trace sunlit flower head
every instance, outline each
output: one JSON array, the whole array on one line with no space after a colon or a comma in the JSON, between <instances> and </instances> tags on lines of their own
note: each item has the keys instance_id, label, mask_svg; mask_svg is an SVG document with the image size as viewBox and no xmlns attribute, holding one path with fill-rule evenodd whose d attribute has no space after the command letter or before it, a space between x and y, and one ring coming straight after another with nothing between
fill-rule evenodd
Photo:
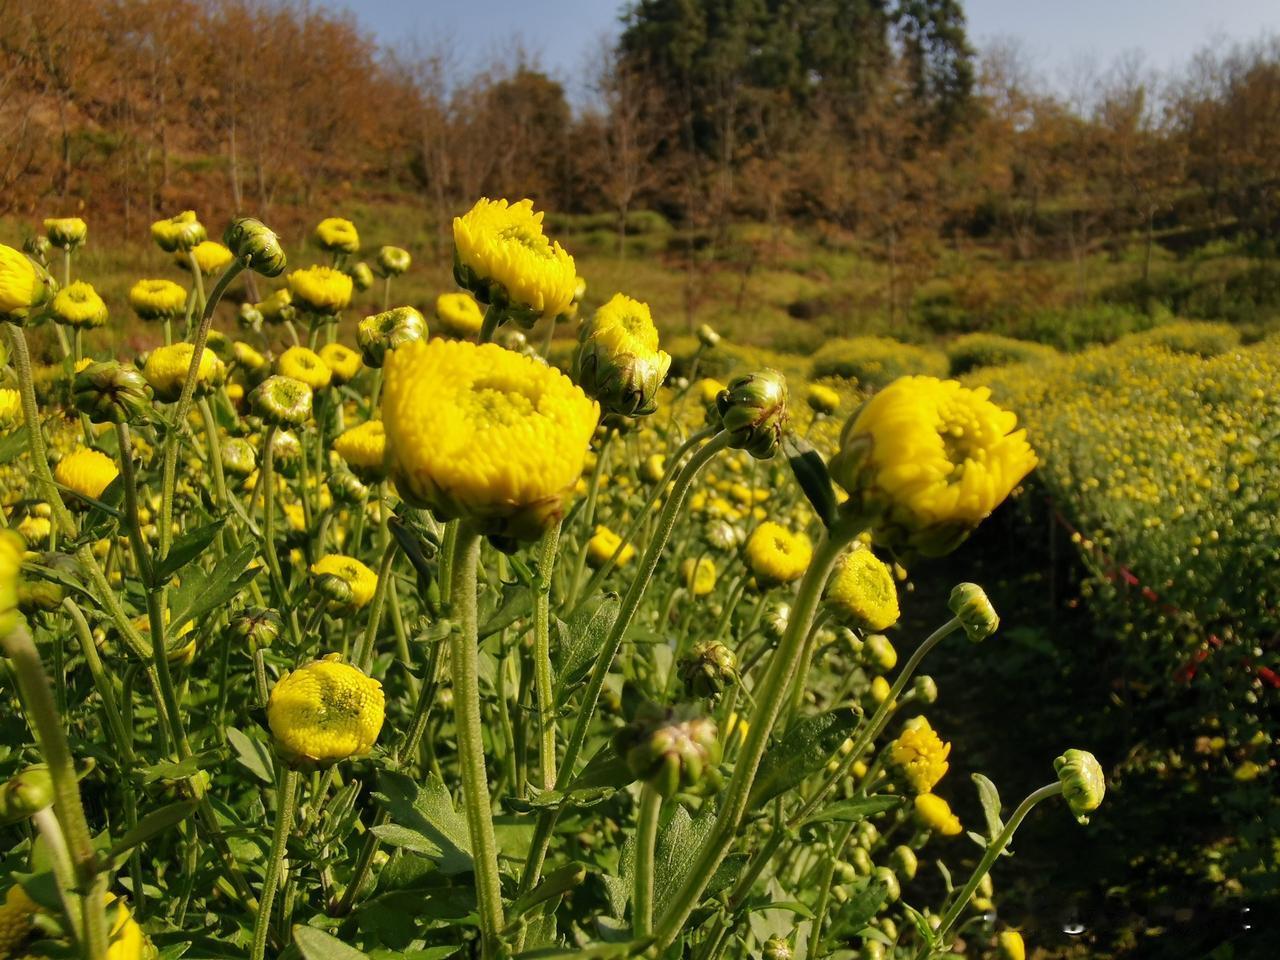
<instances>
[{"instance_id":1,"label":"sunlit flower head","mask_svg":"<svg viewBox=\"0 0 1280 960\"><path fill-rule=\"evenodd\" d=\"M167 319L172 320L183 313L187 302L188 293L182 286L169 280L161 279L144 279L135 283L130 290L129 295L130 304L138 316L144 320L158 321Z\"/></svg>"},{"instance_id":2,"label":"sunlit flower head","mask_svg":"<svg viewBox=\"0 0 1280 960\"><path fill-rule=\"evenodd\" d=\"M56 285L48 274L25 254L13 248L0 244L0 319L20 323L26 318L31 310L44 304L53 296Z\"/></svg>"},{"instance_id":3,"label":"sunlit flower head","mask_svg":"<svg viewBox=\"0 0 1280 960\"><path fill-rule=\"evenodd\" d=\"M621 537L605 525L597 525L594 534L589 540L587 546L587 559L594 566L598 567L608 562L622 544ZM621 567L629 563L635 555L635 547L628 542L618 554L616 566Z\"/></svg>"},{"instance_id":4,"label":"sunlit flower head","mask_svg":"<svg viewBox=\"0 0 1280 960\"><path fill-rule=\"evenodd\" d=\"M829 607L843 620L853 627L872 632L884 630L896 623L900 613L896 586L891 569L868 548L864 547L846 554L827 587L826 600Z\"/></svg>"},{"instance_id":5,"label":"sunlit flower head","mask_svg":"<svg viewBox=\"0 0 1280 960\"><path fill-rule=\"evenodd\" d=\"M360 424L345 431L334 440L333 449L357 476L366 481L379 480L385 473L384 465L386 441L384 425L381 420L372 420Z\"/></svg>"},{"instance_id":6,"label":"sunlit flower head","mask_svg":"<svg viewBox=\"0 0 1280 960\"><path fill-rule=\"evenodd\" d=\"M328 386L332 378L331 370L318 354L308 348L300 346L294 346L285 350L277 359L275 365L276 373L304 383L315 391Z\"/></svg>"},{"instance_id":7,"label":"sunlit flower head","mask_svg":"<svg viewBox=\"0 0 1280 960\"><path fill-rule=\"evenodd\" d=\"M204 240L192 248L190 252L202 274L206 276L221 272L233 260L233 254L227 247L216 241ZM180 257L179 264L185 266L189 265L186 257Z\"/></svg>"},{"instance_id":8,"label":"sunlit flower head","mask_svg":"<svg viewBox=\"0 0 1280 960\"><path fill-rule=\"evenodd\" d=\"M17 390L10 388L0 388L0 429L9 429L22 423L24 419L20 395Z\"/></svg>"},{"instance_id":9,"label":"sunlit flower head","mask_svg":"<svg viewBox=\"0 0 1280 960\"><path fill-rule=\"evenodd\" d=\"M54 470L54 478L61 485L84 497L92 499L99 499L104 491L118 477L118 470L113 460L97 450L86 448L80 448L60 459Z\"/></svg>"},{"instance_id":10,"label":"sunlit flower head","mask_svg":"<svg viewBox=\"0 0 1280 960\"><path fill-rule=\"evenodd\" d=\"M61 249L72 250L84 243L87 237L87 225L83 219L78 217L48 218L43 221L46 234L51 244Z\"/></svg>"},{"instance_id":11,"label":"sunlit flower head","mask_svg":"<svg viewBox=\"0 0 1280 960\"><path fill-rule=\"evenodd\" d=\"M51 308L54 318L59 322L75 328L85 329L102 327L108 319L108 310L102 298L89 283L82 281L75 281L62 289L54 296Z\"/></svg>"},{"instance_id":12,"label":"sunlit flower head","mask_svg":"<svg viewBox=\"0 0 1280 960\"><path fill-rule=\"evenodd\" d=\"M714 590L717 580L715 563L708 557L703 556L697 559L690 557L685 559L681 565L681 577L687 590L695 597L701 597L709 594Z\"/></svg>"},{"instance_id":13,"label":"sunlit flower head","mask_svg":"<svg viewBox=\"0 0 1280 960\"><path fill-rule=\"evenodd\" d=\"M954 836L960 834L963 828L959 820L952 811L946 800L932 793L921 793L914 798L914 808L917 816L924 826L945 836Z\"/></svg>"},{"instance_id":14,"label":"sunlit flower head","mask_svg":"<svg viewBox=\"0 0 1280 960\"><path fill-rule=\"evenodd\" d=\"M483 321L483 311L472 296L465 292L440 294L436 302L436 316L443 331L453 336L463 338L473 337L480 332Z\"/></svg>"},{"instance_id":15,"label":"sunlit flower head","mask_svg":"<svg viewBox=\"0 0 1280 960\"><path fill-rule=\"evenodd\" d=\"M945 774L949 767L947 760L952 745L941 740L925 717L917 717L907 723L899 736L889 747L889 760L916 793L929 793Z\"/></svg>"},{"instance_id":16,"label":"sunlit flower head","mask_svg":"<svg viewBox=\"0 0 1280 960\"><path fill-rule=\"evenodd\" d=\"M592 318L583 323L579 336L579 345L574 357L574 377L587 393L597 399L606 411L626 416L648 415L656 409L658 389L665 380L672 358L659 348L659 337L647 304L618 293L596 311Z\"/></svg>"},{"instance_id":17,"label":"sunlit flower head","mask_svg":"<svg viewBox=\"0 0 1280 960\"><path fill-rule=\"evenodd\" d=\"M328 554L311 565L311 573L316 576L327 574L339 577L351 588L351 606L357 609L367 606L372 600L377 588L378 578L376 573L359 560L345 555Z\"/></svg>"},{"instance_id":18,"label":"sunlit flower head","mask_svg":"<svg viewBox=\"0 0 1280 960\"><path fill-rule=\"evenodd\" d=\"M350 382L359 373L363 366L361 354L344 345L335 342L323 345L319 351L319 357L332 373L333 381L339 384L344 384Z\"/></svg>"},{"instance_id":19,"label":"sunlit flower head","mask_svg":"<svg viewBox=\"0 0 1280 960\"><path fill-rule=\"evenodd\" d=\"M343 218L331 217L321 221L315 229L314 238L318 246L326 251L353 254L358 253L360 245L357 229L351 221Z\"/></svg>"},{"instance_id":20,"label":"sunlit flower head","mask_svg":"<svg viewBox=\"0 0 1280 960\"><path fill-rule=\"evenodd\" d=\"M292 271L287 278L288 286L294 306L308 312L325 315L337 314L349 305L353 291L353 282L350 276L339 270L324 266L313 266Z\"/></svg>"},{"instance_id":21,"label":"sunlit flower head","mask_svg":"<svg viewBox=\"0 0 1280 960\"><path fill-rule=\"evenodd\" d=\"M186 341L167 346L158 347L149 354L143 370L143 375L159 400L172 403L178 399L194 355L194 346ZM197 392L216 386L225 379L225 366L212 350L205 348L202 353L196 376Z\"/></svg>"},{"instance_id":22,"label":"sunlit flower head","mask_svg":"<svg viewBox=\"0 0 1280 960\"><path fill-rule=\"evenodd\" d=\"M793 532L773 521L765 521L754 530L744 546L744 550L748 565L761 584L779 584L791 582L800 578L808 567L812 557L812 547L808 536L801 532Z\"/></svg>"},{"instance_id":23,"label":"sunlit flower head","mask_svg":"<svg viewBox=\"0 0 1280 960\"><path fill-rule=\"evenodd\" d=\"M342 662L336 653L281 676L272 690L267 707L267 719L279 753L291 762L322 765L369 753L385 720L385 698L380 683L353 666Z\"/></svg>"},{"instance_id":24,"label":"sunlit flower head","mask_svg":"<svg viewBox=\"0 0 1280 960\"><path fill-rule=\"evenodd\" d=\"M151 226L151 234L153 239L162 250L170 253L190 250L207 239L207 231L198 219L194 211L186 210L172 217L154 222Z\"/></svg>"}]
</instances>

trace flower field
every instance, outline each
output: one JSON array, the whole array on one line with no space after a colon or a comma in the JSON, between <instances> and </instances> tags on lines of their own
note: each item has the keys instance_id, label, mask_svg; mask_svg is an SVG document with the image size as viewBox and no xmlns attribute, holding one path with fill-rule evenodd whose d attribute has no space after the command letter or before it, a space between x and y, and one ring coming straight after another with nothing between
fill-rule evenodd
<instances>
[{"instance_id":1,"label":"flower field","mask_svg":"<svg viewBox=\"0 0 1280 960\"><path fill-rule=\"evenodd\" d=\"M106 302L76 266L90 229L81 219L51 220L22 249L0 244L0 309L6 349L0 392L0 614L8 709L0 742L3 956L404 958L589 957L1023 957L1036 949L999 911L1002 854L1049 818L1105 819L1103 765L1072 742L1033 762L1039 788L1009 803L986 776L950 777L952 736L933 708L950 681L928 665L939 645L975 660L1002 657L1001 617L981 585L963 579L915 592L915 570L960 569L989 515L1048 510L1082 565L1081 599L1118 645L1144 709L1177 721L1115 764L1122 778L1144 770L1251 799L1240 819L1270 816L1276 658L1278 342L1241 343L1218 324L1170 324L1074 355L995 335L971 335L933 349L872 337L833 341L803 359L734 346L709 327L665 344L641 290L596 290L529 201L481 200L453 221L453 288L418 306L397 301L398 283L422 264L397 246L362 252L358 224L325 218L300 264L261 221L236 219L216 242L193 211L153 224L151 239L174 262L166 277L136 277L125 300ZM144 324L149 345L139 356L106 356L95 332L126 311ZM1222 883L1237 892L1275 851L1241 831Z\"/></svg>"}]
</instances>

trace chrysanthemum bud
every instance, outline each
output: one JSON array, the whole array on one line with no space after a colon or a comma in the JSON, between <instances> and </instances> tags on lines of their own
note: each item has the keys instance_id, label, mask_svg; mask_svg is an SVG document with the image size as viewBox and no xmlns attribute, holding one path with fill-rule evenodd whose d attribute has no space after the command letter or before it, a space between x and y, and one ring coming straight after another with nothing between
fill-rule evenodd
<instances>
[{"instance_id":1,"label":"chrysanthemum bud","mask_svg":"<svg viewBox=\"0 0 1280 960\"><path fill-rule=\"evenodd\" d=\"M375 262L378 275L384 277L399 276L407 272L411 265L411 257L408 251L396 246L384 245L378 251Z\"/></svg>"},{"instance_id":2,"label":"chrysanthemum bud","mask_svg":"<svg viewBox=\"0 0 1280 960\"><path fill-rule=\"evenodd\" d=\"M793 960L793 953L790 943L785 938L774 937L765 941L762 947L762 960Z\"/></svg>"},{"instance_id":3,"label":"chrysanthemum bud","mask_svg":"<svg viewBox=\"0 0 1280 960\"><path fill-rule=\"evenodd\" d=\"M74 405L94 423L132 423L142 419L150 405L150 389L145 376L134 368L125 366L115 361L94 362L74 376L72 389Z\"/></svg>"},{"instance_id":4,"label":"chrysanthemum bud","mask_svg":"<svg viewBox=\"0 0 1280 960\"><path fill-rule=\"evenodd\" d=\"M696 334L697 338L702 346L707 349L713 349L720 343L721 337L713 328L704 323L697 328Z\"/></svg>"},{"instance_id":5,"label":"chrysanthemum bud","mask_svg":"<svg viewBox=\"0 0 1280 960\"><path fill-rule=\"evenodd\" d=\"M242 329L256 331L260 331L264 322L264 316L256 304L245 302L240 304L237 313L237 322Z\"/></svg>"},{"instance_id":6,"label":"chrysanthemum bud","mask_svg":"<svg viewBox=\"0 0 1280 960\"><path fill-rule=\"evenodd\" d=\"M302 464L303 451L297 434L287 429L278 429L272 438L271 449L274 469L283 476L291 479L297 476Z\"/></svg>"},{"instance_id":7,"label":"chrysanthemum bud","mask_svg":"<svg viewBox=\"0 0 1280 960\"><path fill-rule=\"evenodd\" d=\"M766 633L775 640L780 639L786 631L791 615L791 605L785 601L779 600L770 604L763 617L762 623Z\"/></svg>"},{"instance_id":8,"label":"chrysanthemum bud","mask_svg":"<svg viewBox=\"0 0 1280 960\"><path fill-rule=\"evenodd\" d=\"M249 268L266 277L277 277L283 272L287 264L287 258L276 234L256 218L239 218L229 225L223 237L223 242L241 262L246 263Z\"/></svg>"},{"instance_id":9,"label":"chrysanthemum bud","mask_svg":"<svg viewBox=\"0 0 1280 960\"><path fill-rule=\"evenodd\" d=\"M243 478L251 475L257 466L255 449L248 441L241 438L232 438L223 442L221 449L223 467L225 471L235 476Z\"/></svg>"},{"instance_id":10,"label":"chrysanthemum bud","mask_svg":"<svg viewBox=\"0 0 1280 960\"><path fill-rule=\"evenodd\" d=\"M351 585L338 575L326 573L315 577L314 584L317 593L329 602L330 609L341 610L350 606L353 596L353 591Z\"/></svg>"},{"instance_id":11,"label":"chrysanthemum bud","mask_svg":"<svg viewBox=\"0 0 1280 960\"><path fill-rule=\"evenodd\" d=\"M233 635L257 648L266 648L272 645L283 629L283 620L276 611L260 607L249 607L231 621L229 626Z\"/></svg>"},{"instance_id":12,"label":"chrysanthemum bud","mask_svg":"<svg viewBox=\"0 0 1280 960\"><path fill-rule=\"evenodd\" d=\"M997 952L999 960L1025 960L1025 945L1021 934L1014 930L1003 930L997 936Z\"/></svg>"},{"instance_id":13,"label":"chrysanthemum bud","mask_svg":"<svg viewBox=\"0 0 1280 960\"><path fill-rule=\"evenodd\" d=\"M1069 748L1063 755L1055 759L1054 767L1063 789L1063 795L1080 824L1088 824L1087 814L1098 808L1105 797L1105 777L1100 764L1090 752Z\"/></svg>"},{"instance_id":14,"label":"chrysanthemum bud","mask_svg":"<svg viewBox=\"0 0 1280 960\"><path fill-rule=\"evenodd\" d=\"M21 250L42 266L47 268L50 252L52 246L45 235L33 235L24 240Z\"/></svg>"},{"instance_id":15,"label":"chrysanthemum bud","mask_svg":"<svg viewBox=\"0 0 1280 960\"><path fill-rule=\"evenodd\" d=\"M26 767L0 786L0 824L7 825L24 820L53 804L54 800L54 785L46 764L39 764Z\"/></svg>"},{"instance_id":16,"label":"chrysanthemum bud","mask_svg":"<svg viewBox=\"0 0 1280 960\"><path fill-rule=\"evenodd\" d=\"M910 881L915 877L918 869L918 860L916 854L908 845L898 845L891 853L889 859L889 865L895 873Z\"/></svg>"},{"instance_id":17,"label":"chrysanthemum bud","mask_svg":"<svg viewBox=\"0 0 1280 960\"><path fill-rule=\"evenodd\" d=\"M349 504L358 504L364 502L369 494L368 487L349 469L342 467L332 471L327 481L327 485L335 499L341 502Z\"/></svg>"},{"instance_id":18,"label":"chrysanthemum bud","mask_svg":"<svg viewBox=\"0 0 1280 960\"><path fill-rule=\"evenodd\" d=\"M385 699L380 683L353 666L341 662L336 653L281 676L272 690L267 707L267 717L277 751L286 762L298 766L326 766L341 760L366 754L372 749L385 720Z\"/></svg>"},{"instance_id":19,"label":"chrysanthemum bud","mask_svg":"<svg viewBox=\"0 0 1280 960\"><path fill-rule=\"evenodd\" d=\"M317 226L314 233L314 240L319 247L327 252L336 253L354 254L359 252L359 237L356 227L350 220L336 217L323 219Z\"/></svg>"},{"instance_id":20,"label":"chrysanthemum bud","mask_svg":"<svg viewBox=\"0 0 1280 960\"><path fill-rule=\"evenodd\" d=\"M156 221L151 226L151 234L153 239L164 252L169 253L188 251L207 239L207 231L196 215L194 211L187 210L167 219Z\"/></svg>"},{"instance_id":21,"label":"chrysanthemum bud","mask_svg":"<svg viewBox=\"0 0 1280 960\"><path fill-rule=\"evenodd\" d=\"M731 447L747 450L756 459L769 459L774 455L780 443L787 418L787 393L784 377L775 371L767 370L738 377L716 398L716 406L725 431L731 436Z\"/></svg>"},{"instance_id":22,"label":"chrysanthemum bud","mask_svg":"<svg viewBox=\"0 0 1280 960\"><path fill-rule=\"evenodd\" d=\"M726 551L732 550L741 545L745 531L726 520L718 519L710 522L707 527L706 532L707 539L710 544L718 549Z\"/></svg>"},{"instance_id":23,"label":"chrysanthemum bud","mask_svg":"<svg viewBox=\"0 0 1280 960\"><path fill-rule=\"evenodd\" d=\"M349 383L362 370L363 362L360 353L336 342L323 345L319 351L320 358L332 373L332 382L339 384Z\"/></svg>"},{"instance_id":24,"label":"chrysanthemum bud","mask_svg":"<svg viewBox=\"0 0 1280 960\"><path fill-rule=\"evenodd\" d=\"M918 702L927 705L934 703L938 697L938 688L936 682L930 675L919 675L913 680L912 694Z\"/></svg>"},{"instance_id":25,"label":"chrysanthemum bud","mask_svg":"<svg viewBox=\"0 0 1280 960\"><path fill-rule=\"evenodd\" d=\"M897 652L888 638L881 634L873 634L866 637L863 646L863 657L867 664L880 673L886 673L896 666L898 659Z\"/></svg>"},{"instance_id":26,"label":"chrysanthemum bud","mask_svg":"<svg viewBox=\"0 0 1280 960\"><path fill-rule=\"evenodd\" d=\"M181 286L171 281L163 279L143 279L134 284L129 291L129 302L140 319L148 321L174 320L184 312L189 292Z\"/></svg>"},{"instance_id":27,"label":"chrysanthemum bud","mask_svg":"<svg viewBox=\"0 0 1280 960\"><path fill-rule=\"evenodd\" d=\"M291 426L300 426L310 418L312 411L312 390L304 383L282 375L273 375L264 380L250 395L251 408L268 423Z\"/></svg>"},{"instance_id":28,"label":"chrysanthemum bud","mask_svg":"<svg viewBox=\"0 0 1280 960\"><path fill-rule=\"evenodd\" d=\"M358 261L345 268L345 272L351 279L354 289L359 292L367 291L372 287L374 280L373 272L367 263L363 261Z\"/></svg>"},{"instance_id":29,"label":"chrysanthemum bud","mask_svg":"<svg viewBox=\"0 0 1280 960\"><path fill-rule=\"evenodd\" d=\"M886 954L886 949L882 942L868 938L863 940L861 947L858 954L858 960L885 960Z\"/></svg>"},{"instance_id":30,"label":"chrysanthemum bud","mask_svg":"<svg viewBox=\"0 0 1280 960\"><path fill-rule=\"evenodd\" d=\"M811 384L806 393L806 402L815 414L824 416L832 414L838 409L840 402L840 396L835 390L821 384Z\"/></svg>"},{"instance_id":31,"label":"chrysanthemum bud","mask_svg":"<svg viewBox=\"0 0 1280 960\"><path fill-rule=\"evenodd\" d=\"M327 576L338 577L349 590L341 592L346 599L339 599L337 590L331 584L327 589L334 591L331 598L334 602L332 609L340 606L361 609L371 602L377 589L378 579L377 574L360 561L352 557L336 554L327 554L311 566L311 574L317 578L317 586L323 593L325 589L318 581Z\"/></svg>"},{"instance_id":32,"label":"chrysanthemum bud","mask_svg":"<svg viewBox=\"0 0 1280 960\"><path fill-rule=\"evenodd\" d=\"M427 324L422 314L414 308L406 306L396 308L367 317L360 321L357 328L357 343L367 365L376 368L382 367L389 352L405 344L427 339Z\"/></svg>"},{"instance_id":33,"label":"chrysanthemum bud","mask_svg":"<svg viewBox=\"0 0 1280 960\"><path fill-rule=\"evenodd\" d=\"M58 286L44 268L24 254L0 243L0 320L23 326L32 311L50 300Z\"/></svg>"},{"instance_id":34,"label":"chrysanthemum bud","mask_svg":"<svg viewBox=\"0 0 1280 960\"><path fill-rule=\"evenodd\" d=\"M658 347L658 334L651 317L648 305L617 293L613 298L597 310L593 317L582 325L579 335L579 346L574 356L573 377L588 395L595 397L606 411L626 416L646 416L656 411L658 391L670 367L671 357Z\"/></svg>"},{"instance_id":35,"label":"chrysanthemum bud","mask_svg":"<svg viewBox=\"0 0 1280 960\"><path fill-rule=\"evenodd\" d=\"M54 297L50 308L55 321L77 329L93 329L103 326L108 318L108 310L102 298L88 282L76 281L61 290Z\"/></svg>"},{"instance_id":36,"label":"chrysanthemum bud","mask_svg":"<svg viewBox=\"0 0 1280 960\"><path fill-rule=\"evenodd\" d=\"M215 241L204 240L190 250L188 256L178 255L177 264L184 269L190 269L192 259L203 276L208 277L221 272L230 264L233 258L230 250L224 245Z\"/></svg>"},{"instance_id":37,"label":"chrysanthemum bud","mask_svg":"<svg viewBox=\"0 0 1280 960\"><path fill-rule=\"evenodd\" d=\"M898 879L894 871L887 867L882 866L876 868L872 875L873 879L885 885L888 903L896 902L900 897L900 887Z\"/></svg>"},{"instance_id":38,"label":"chrysanthemum bud","mask_svg":"<svg viewBox=\"0 0 1280 960\"><path fill-rule=\"evenodd\" d=\"M693 786L720 763L722 750L715 722L692 707L681 705L665 708L650 703L642 706L633 721L620 731L617 739L619 751L624 753L630 769L637 779L645 781L662 796L669 798L679 791Z\"/></svg>"},{"instance_id":39,"label":"chrysanthemum bud","mask_svg":"<svg viewBox=\"0 0 1280 960\"><path fill-rule=\"evenodd\" d=\"M345 273L327 266L312 266L292 271L288 276L287 281L294 305L299 309L312 314L331 317L339 313L349 305L353 289L352 279Z\"/></svg>"},{"instance_id":40,"label":"chrysanthemum bud","mask_svg":"<svg viewBox=\"0 0 1280 960\"><path fill-rule=\"evenodd\" d=\"M717 641L704 640L694 644L681 658L678 665L681 680L692 697L717 701L725 688L737 680L737 658L731 649Z\"/></svg>"},{"instance_id":41,"label":"chrysanthemum bud","mask_svg":"<svg viewBox=\"0 0 1280 960\"><path fill-rule=\"evenodd\" d=\"M59 608L65 595L65 589L61 584L46 580L30 580L24 579L19 582L18 593L18 605L20 610L29 615L42 612L51 612Z\"/></svg>"},{"instance_id":42,"label":"chrysanthemum bud","mask_svg":"<svg viewBox=\"0 0 1280 960\"><path fill-rule=\"evenodd\" d=\"M949 600L949 608L962 625L970 641L978 642L993 634L999 627L999 618L993 606L982 588L972 583L961 583L952 590Z\"/></svg>"},{"instance_id":43,"label":"chrysanthemum bud","mask_svg":"<svg viewBox=\"0 0 1280 960\"><path fill-rule=\"evenodd\" d=\"M85 242L87 235L87 226L84 220L78 217L50 218L44 220L44 225L49 242L54 246L64 250L74 250Z\"/></svg>"},{"instance_id":44,"label":"chrysanthemum bud","mask_svg":"<svg viewBox=\"0 0 1280 960\"><path fill-rule=\"evenodd\" d=\"M897 590L891 570L869 547L862 547L846 554L826 589L826 605L844 622L860 630L882 631L896 623L900 615ZM893 669L891 664L883 669Z\"/></svg>"},{"instance_id":45,"label":"chrysanthemum bud","mask_svg":"<svg viewBox=\"0 0 1280 960\"><path fill-rule=\"evenodd\" d=\"M290 322L296 318L297 310L292 304L292 296L287 287L282 287L271 294L255 306L265 322L269 324L279 324Z\"/></svg>"}]
</instances>

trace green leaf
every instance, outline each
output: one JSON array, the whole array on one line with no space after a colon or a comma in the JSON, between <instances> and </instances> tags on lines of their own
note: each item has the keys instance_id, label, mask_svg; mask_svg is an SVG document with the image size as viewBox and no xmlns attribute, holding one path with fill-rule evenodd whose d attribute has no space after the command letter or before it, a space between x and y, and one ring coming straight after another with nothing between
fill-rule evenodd
<instances>
[{"instance_id":1,"label":"green leaf","mask_svg":"<svg viewBox=\"0 0 1280 960\"><path fill-rule=\"evenodd\" d=\"M529 616L532 612L532 598L531 591L528 587L518 583L503 583L502 588L501 599L496 608L484 621L479 628L479 639L483 640L510 626L518 620Z\"/></svg>"},{"instance_id":2,"label":"green leaf","mask_svg":"<svg viewBox=\"0 0 1280 960\"><path fill-rule=\"evenodd\" d=\"M173 762L164 762L140 768L135 771L143 784L159 781L173 781L189 779L201 771L203 758L199 756L191 756L181 761Z\"/></svg>"},{"instance_id":3,"label":"green leaf","mask_svg":"<svg viewBox=\"0 0 1280 960\"><path fill-rule=\"evenodd\" d=\"M867 925L878 913L888 896L888 886L883 882L872 878L867 881L866 886L849 901L841 917L842 925L847 925L851 932L856 933Z\"/></svg>"},{"instance_id":4,"label":"green leaf","mask_svg":"<svg viewBox=\"0 0 1280 960\"><path fill-rule=\"evenodd\" d=\"M166 805L142 818L137 825L125 833L110 849L109 858L117 861L133 848L140 845L180 823L192 814L199 807L199 800L184 800Z\"/></svg>"},{"instance_id":5,"label":"green leaf","mask_svg":"<svg viewBox=\"0 0 1280 960\"><path fill-rule=\"evenodd\" d=\"M1001 817L1001 803L997 788L991 780L980 773L974 773L971 778L977 787L988 831L989 836L993 841L1000 833L1004 827Z\"/></svg>"},{"instance_id":6,"label":"green leaf","mask_svg":"<svg viewBox=\"0 0 1280 960\"><path fill-rule=\"evenodd\" d=\"M655 846L654 865L655 915L660 915L686 879L704 840L713 828L715 815L711 804L705 804L694 819L682 805L675 805L672 815L665 825L660 826Z\"/></svg>"},{"instance_id":7,"label":"green leaf","mask_svg":"<svg viewBox=\"0 0 1280 960\"><path fill-rule=\"evenodd\" d=\"M265 743L251 738L237 729L228 727L226 732L228 741L237 754L236 760L266 784L274 783L274 763L269 749Z\"/></svg>"},{"instance_id":8,"label":"green leaf","mask_svg":"<svg viewBox=\"0 0 1280 960\"><path fill-rule=\"evenodd\" d=\"M454 809L451 797L443 782L432 772L421 785L404 775L384 770L378 774L378 791L375 796L387 810L392 823L375 828L375 833L387 843L406 848L435 860L442 873L453 875L470 871L473 867L469 834L465 816Z\"/></svg>"},{"instance_id":9,"label":"green leaf","mask_svg":"<svg viewBox=\"0 0 1280 960\"><path fill-rule=\"evenodd\" d=\"M824 525L829 528L836 518L838 505L829 471L823 458L808 440L796 434L788 432L783 439L783 449L789 464L802 490Z\"/></svg>"},{"instance_id":10,"label":"green leaf","mask_svg":"<svg viewBox=\"0 0 1280 960\"><path fill-rule=\"evenodd\" d=\"M591 668L618 616L620 601L616 594L606 594L597 601L586 604L566 622L557 619L555 623L559 640L552 657L556 673L556 701L559 706L566 702L572 689L585 677Z\"/></svg>"},{"instance_id":11,"label":"green leaf","mask_svg":"<svg viewBox=\"0 0 1280 960\"><path fill-rule=\"evenodd\" d=\"M178 537L173 543L168 554L156 570L156 583L163 583L206 550L226 523L224 518L220 518L211 523L197 528Z\"/></svg>"},{"instance_id":12,"label":"green leaf","mask_svg":"<svg viewBox=\"0 0 1280 960\"><path fill-rule=\"evenodd\" d=\"M26 450L29 433L29 428L25 424L0 438L0 465L7 465L19 456Z\"/></svg>"},{"instance_id":13,"label":"green leaf","mask_svg":"<svg viewBox=\"0 0 1280 960\"><path fill-rule=\"evenodd\" d=\"M305 960L368 960L367 955L332 936L316 928L303 925L294 925L293 930L293 940Z\"/></svg>"},{"instance_id":14,"label":"green leaf","mask_svg":"<svg viewBox=\"0 0 1280 960\"><path fill-rule=\"evenodd\" d=\"M771 800L798 785L811 775L822 769L856 727L861 713L853 708L843 708L805 719L789 727L781 740L770 749L760 767L749 801L749 808L760 809Z\"/></svg>"},{"instance_id":15,"label":"green leaf","mask_svg":"<svg viewBox=\"0 0 1280 960\"><path fill-rule=\"evenodd\" d=\"M257 543L250 542L220 560L209 573L195 568L172 593L170 602L171 616L169 633L173 634L186 623L217 607L222 606L235 597L259 573L259 568L247 569L259 550Z\"/></svg>"},{"instance_id":16,"label":"green leaf","mask_svg":"<svg viewBox=\"0 0 1280 960\"><path fill-rule=\"evenodd\" d=\"M902 798L888 795L875 795L865 798L857 798L831 803L804 821L803 826L830 821L847 822L856 822L894 808L902 804Z\"/></svg>"},{"instance_id":17,"label":"green leaf","mask_svg":"<svg viewBox=\"0 0 1280 960\"><path fill-rule=\"evenodd\" d=\"M751 907L753 912L772 910L783 910L788 911L806 919L812 919L815 915L811 909L798 901L773 901Z\"/></svg>"}]
</instances>

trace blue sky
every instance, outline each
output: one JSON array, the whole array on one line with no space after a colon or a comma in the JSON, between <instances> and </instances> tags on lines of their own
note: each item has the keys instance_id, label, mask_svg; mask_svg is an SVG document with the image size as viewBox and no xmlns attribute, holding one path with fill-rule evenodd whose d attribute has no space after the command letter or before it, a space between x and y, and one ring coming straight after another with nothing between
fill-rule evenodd
<instances>
[{"instance_id":1,"label":"blue sky","mask_svg":"<svg viewBox=\"0 0 1280 960\"><path fill-rule=\"evenodd\" d=\"M1120 54L1140 48L1148 66L1159 69L1175 68L1210 39L1249 40L1268 32L1280 33L1280 0L969 0L965 4L971 38L979 44L997 37L1018 37L1032 60L1050 81L1059 82L1074 62L1091 57L1103 68ZM391 45L415 38L428 47L437 39L447 41L461 67L474 67L510 48L516 39L578 97L580 78L590 50L605 37L616 32L621 4L612 0L320 0L330 6L345 7L380 40Z\"/></svg>"}]
</instances>

